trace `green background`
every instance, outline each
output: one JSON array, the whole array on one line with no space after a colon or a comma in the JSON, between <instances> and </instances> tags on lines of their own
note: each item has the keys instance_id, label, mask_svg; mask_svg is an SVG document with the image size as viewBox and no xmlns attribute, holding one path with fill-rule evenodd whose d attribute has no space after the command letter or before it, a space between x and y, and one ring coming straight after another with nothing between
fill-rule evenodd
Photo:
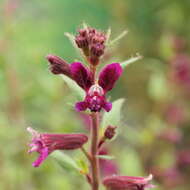
<instances>
[{"instance_id":1,"label":"green background","mask_svg":"<svg viewBox=\"0 0 190 190\"><path fill-rule=\"evenodd\" d=\"M180 94L181 90L168 81L169 63L174 53L172 46L172 37L179 36L186 40L187 47L184 53L189 51L190 31L190 0L184 0L89 0L47 0L43 1L37 0L0 0L0 117L0 189L7 190L14 190L77 189L89 189L88 185L84 185L84 178L79 174L67 168L63 170L51 157L38 169L32 167L31 164L37 155L27 155L28 144L30 137L26 130L26 126L31 126L40 131L57 132L86 132L84 127L79 117L73 110L74 96L71 95L71 91L59 76L52 75L49 71L45 56L50 53L60 56L69 62L73 62L78 56L68 39L64 35L65 31L76 34L77 29L85 22L91 26L106 31L110 26L112 30L111 38L115 37L124 30L128 30L128 35L116 44L110 55L112 61L117 62L126 60L138 53L142 54L144 58L126 68L116 86L109 94L112 101L121 98L126 98L121 114L122 120L117 139L109 144L111 154L115 156L122 175L145 176L152 172L151 168L171 168L178 150L188 147L189 129L189 119L186 119L185 125L175 126L166 123L164 115L165 107L171 102L178 102L183 105L187 116L190 112L188 98ZM157 134L164 128L178 128L184 136L178 145L158 140ZM182 185L175 185L171 190L186 190L190 188L188 178L189 170L181 171L183 181ZM167 180L167 176L159 180L155 178L156 189L164 190L168 188L163 180ZM82 155L78 152L68 153L77 158Z\"/></svg>"}]
</instances>

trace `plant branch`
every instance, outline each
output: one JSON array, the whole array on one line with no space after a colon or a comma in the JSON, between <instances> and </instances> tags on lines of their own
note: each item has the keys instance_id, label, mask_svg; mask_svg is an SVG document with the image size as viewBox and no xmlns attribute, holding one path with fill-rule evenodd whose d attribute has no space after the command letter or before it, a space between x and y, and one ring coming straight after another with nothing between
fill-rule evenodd
<instances>
[{"instance_id":1,"label":"plant branch","mask_svg":"<svg viewBox=\"0 0 190 190\"><path fill-rule=\"evenodd\" d=\"M81 150L90 162L91 162L91 156L84 148L83 146L81 149Z\"/></svg>"}]
</instances>

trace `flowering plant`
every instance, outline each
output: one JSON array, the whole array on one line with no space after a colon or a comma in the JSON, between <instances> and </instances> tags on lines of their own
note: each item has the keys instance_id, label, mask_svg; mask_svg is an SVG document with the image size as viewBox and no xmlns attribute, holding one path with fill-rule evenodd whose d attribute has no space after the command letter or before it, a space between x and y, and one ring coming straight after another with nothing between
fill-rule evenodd
<instances>
[{"instance_id":1,"label":"flowering plant","mask_svg":"<svg viewBox=\"0 0 190 190\"><path fill-rule=\"evenodd\" d=\"M48 157L48 155L55 151L79 149L80 148L88 160L88 164L89 170L79 170L86 177L87 181L90 185L92 190L98 190L102 181L102 184L109 190L143 190L146 188L154 187L148 182L152 179L152 175L146 178L140 177L120 176L118 175L104 176L104 180L100 180L100 172L102 168L101 160L102 158L106 159L106 156L101 154L104 144L115 137L117 126L113 123L111 123L102 129L100 127L100 122L105 120L101 119L107 114L113 115L109 117L114 117L112 110L117 105L113 105L107 98L106 94L113 89L116 83L121 76L124 68L129 64L139 59L140 55L122 63L114 63L105 65L97 75L97 68L101 63L101 59L105 53L106 47L108 47L122 37L126 32L123 33L118 37L115 40L109 41L110 35L110 29L106 34L93 28L89 27L85 25L84 28L79 30L77 35L75 36L68 34L67 35L73 43L79 50L88 65L86 66L80 62L74 62L70 64L59 57L54 55L48 55L47 58L50 64L50 69L53 74L58 75L63 75L65 80L69 83L74 82L80 88L81 100L75 103L75 110L78 112L83 112L91 118L90 130L91 134L89 138L86 134L60 134L40 133L29 127L28 130L32 135L32 141L30 147L29 153L36 151L39 155L38 159L33 164L34 168L40 166L44 160ZM83 145L89 141L91 142L90 149L88 152ZM100 130L103 130L103 135L100 134Z\"/></svg>"}]
</instances>

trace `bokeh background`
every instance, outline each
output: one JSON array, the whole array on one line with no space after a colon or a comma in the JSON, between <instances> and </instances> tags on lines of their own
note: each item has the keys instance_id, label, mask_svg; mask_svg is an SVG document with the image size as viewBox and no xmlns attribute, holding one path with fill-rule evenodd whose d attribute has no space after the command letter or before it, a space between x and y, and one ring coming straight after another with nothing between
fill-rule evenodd
<instances>
[{"instance_id":1,"label":"bokeh background","mask_svg":"<svg viewBox=\"0 0 190 190\"><path fill-rule=\"evenodd\" d=\"M84 117L75 113L73 109L74 96L61 77L52 75L49 71L45 56L50 53L61 56L70 63L79 57L69 41L64 35L65 32L75 33L84 20L91 26L105 31L111 26L112 32L111 38L115 37L124 30L129 30L127 36L115 44L114 48L108 53L107 62L111 61L118 62L126 60L137 53L143 54L143 59L127 67L124 72L115 89L110 94L112 101L122 97L126 99L122 107L121 116L122 120L117 139L110 144L102 154L108 153L117 157L111 162L106 163L105 172L117 171L123 175L144 176L150 173L154 174L154 182L159 190L188 190L190 186L189 180L190 170L190 85L190 60L189 56L190 28L190 0L184 0L97 0L93 1L89 0L48 0L44 1L34 0L0 0L0 7L0 147L0 190L18 190L73 189L89 189L88 185L84 185L84 179L81 175L67 167L62 168L50 157L38 170L30 165L37 155L27 155L27 147L30 137L26 131L26 126L31 126L40 131L59 132L87 132L83 121ZM70 154L75 160L82 156L78 151Z\"/></svg>"}]
</instances>

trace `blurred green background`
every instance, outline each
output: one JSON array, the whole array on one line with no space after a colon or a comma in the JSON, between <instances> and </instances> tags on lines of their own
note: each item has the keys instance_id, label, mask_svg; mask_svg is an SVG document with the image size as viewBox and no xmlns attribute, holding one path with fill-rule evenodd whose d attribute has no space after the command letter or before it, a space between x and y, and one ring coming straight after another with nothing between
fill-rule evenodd
<instances>
[{"instance_id":1,"label":"blurred green background","mask_svg":"<svg viewBox=\"0 0 190 190\"><path fill-rule=\"evenodd\" d=\"M64 36L64 32L76 33L77 29L81 27L83 21L94 27L106 31L110 26L112 30L111 38L115 37L125 29L129 31L126 37L116 43L115 48L110 51L110 61L119 62L134 56L138 51L144 58L126 68L115 89L109 94L113 100L124 97L126 100L122 107L120 133L115 141L109 145L110 154L116 155L116 162L122 175L133 175L143 176L153 173L156 189L189 190L190 160L189 140L190 114L190 82L183 86L184 80L176 82L171 76L177 72L172 63L179 54L185 56L187 65L190 65L190 60L188 56L190 37L190 0L93 0L53 0L40 1L36 0L0 0L0 7L0 145L0 190L17 190L74 189L89 189L88 185L84 185L84 178L75 172L62 169L51 157L38 170L30 165L37 155L27 155L27 145L30 137L26 131L26 126L31 126L40 131L59 132L86 132L80 117L73 111L74 96L61 77L52 75L49 71L45 56L50 53L60 56L69 62L74 61L78 56L68 39ZM69 153L73 156L82 156L78 153ZM179 46L183 40L183 47Z\"/></svg>"}]
</instances>

